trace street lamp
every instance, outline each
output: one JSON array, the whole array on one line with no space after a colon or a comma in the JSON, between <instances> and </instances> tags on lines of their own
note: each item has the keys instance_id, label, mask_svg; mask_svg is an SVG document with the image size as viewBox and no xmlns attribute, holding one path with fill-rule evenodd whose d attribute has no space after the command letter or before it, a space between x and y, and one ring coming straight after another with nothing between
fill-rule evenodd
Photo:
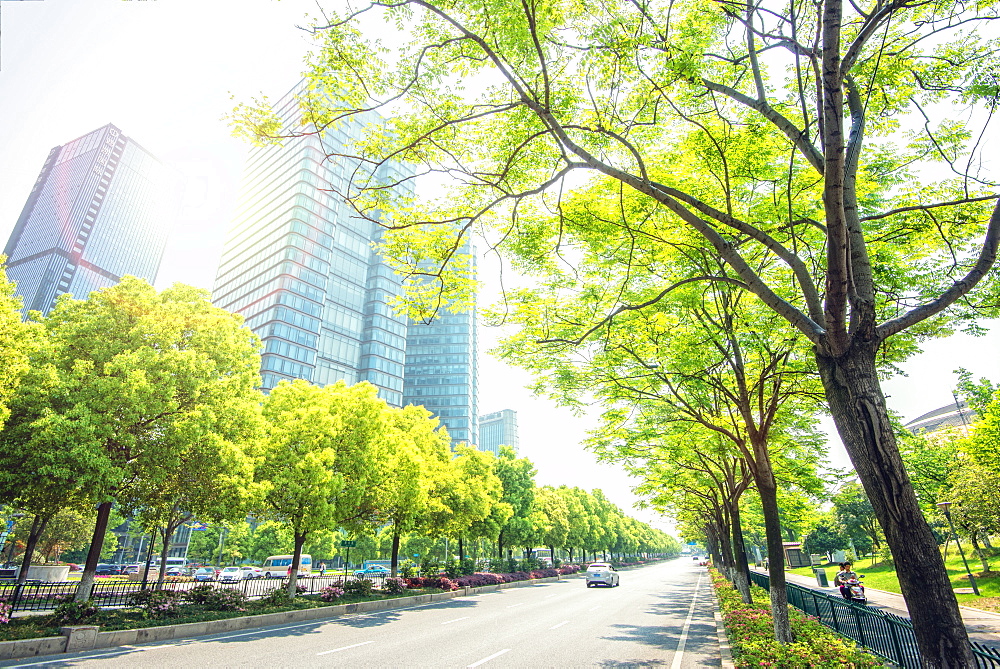
<instances>
[{"instance_id":1,"label":"street lamp","mask_svg":"<svg viewBox=\"0 0 1000 669\"><path fill-rule=\"evenodd\" d=\"M949 524L950 530L954 537L968 575L972 589L975 595L980 596L980 592L968 564L954 528L949 508L953 502L939 502L936 506L942 510Z\"/></svg>"}]
</instances>

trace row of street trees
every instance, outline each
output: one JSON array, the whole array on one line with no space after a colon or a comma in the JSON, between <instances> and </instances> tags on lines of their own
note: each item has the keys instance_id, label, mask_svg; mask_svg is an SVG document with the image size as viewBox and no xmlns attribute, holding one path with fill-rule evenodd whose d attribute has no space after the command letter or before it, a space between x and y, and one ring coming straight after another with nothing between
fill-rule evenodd
<instances>
[{"instance_id":1,"label":"row of street trees","mask_svg":"<svg viewBox=\"0 0 1000 669\"><path fill-rule=\"evenodd\" d=\"M381 528L391 534L393 571L398 560L400 538L411 533L451 538L484 537L496 542L499 556L505 547L545 545L623 552L671 544L668 538L624 516L600 494L570 489L535 489L533 465L506 448L497 456L462 445L453 454L447 433L424 407L389 408L371 384L315 386L303 380L281 383L266 396L259 393L259 342L237 316L212 306L207 292L179 285L159 293L141 279L127 278L80 301L64 295L50 314L20 323L9 283L0 279L9 324L0 354L10 358L9 392L3 396L6 419L0 427L0 500L33 516L23 556L22 581L39 540L59 514L85 515L96 506L97 515L77 600L88 600L113 511L134 518L138 526L157 533L161 557L167 556L170 539L181 525L195 519L216 523L238 522L250 515L286 527L294 556L287 592L293 596L301 550L311 536L336 529L362 534Z\"/></svg>"},{"instance_id":2,"label":"row of street trees","mask_svg":"<svg viewBox=\"0 0 1000 669\"><path fill-rule=\"evenodd\" d=\"M996 183L981 158L999 96L996 47L985 32L999 16L996 2L962 3L908 2L666 3L606 0L595 6L558 0L532 2L376 0L359 9L328 12L314 28L318 44L309 63L301 132L318 132L348 116L390 109L395 115L357 143L355 154L369 165L402 158L415 163L417 175L438 174L452 186L446 198L418 202L374 179L343 191L360 216L397 228L385 245L402 267L425 278L413 290L419 314L444 301L467 299L466 263L456 261L465 235L478 233L517 269L548 278L554 296L533 306L535 354L563 361L569 350L583 358L618 356L608 375L645 394L644 379L658 379L654 392L671 397L661 411L716 434L739 452L762 498L773 542L775 467L769 461L771 446L797 440L793 404L821 400L833 417L895 559L925 665L966 667L974 661L950 582L902 459L878 379L924 339L991 311L997 289L991 270L1000 238ZM729 301L748 313L735 344L724 336L725 320L709 324L719 335L686 337L692 357L729 357L726 390L706 380L699 395L680 399L666 386L700 375L649 339L650 328L628 335L644 319L667 334L700 318L689 311L695 286L707 302ZM275 139L281 124L271 109L238 107L233 116L238 130L264 141ZM357 18L381 12L390 26L407 31L390 57L365 39ZM772 594L778 640L791 640L780 610L780 588ZM751 353L755 372L742 374L740 351Z\"/></svg>"}]
</instances>

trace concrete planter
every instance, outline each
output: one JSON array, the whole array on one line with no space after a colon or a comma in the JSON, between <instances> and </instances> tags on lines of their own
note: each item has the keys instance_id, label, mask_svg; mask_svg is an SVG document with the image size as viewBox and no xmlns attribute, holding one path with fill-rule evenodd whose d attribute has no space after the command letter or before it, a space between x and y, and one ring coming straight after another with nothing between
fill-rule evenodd
<instances>
[{"instance_id":1,"label":"concrete planter","mask_svg":"<svg viewBox=\"0 0 1000 669\"><path fill-rule=\"evenodd\" d=\"M67 581L70 568L68 565L30 565L27 574L27 579L32 580L38 580L44 582L57 582L62 583Z\"/></svg>"}]
</instances>

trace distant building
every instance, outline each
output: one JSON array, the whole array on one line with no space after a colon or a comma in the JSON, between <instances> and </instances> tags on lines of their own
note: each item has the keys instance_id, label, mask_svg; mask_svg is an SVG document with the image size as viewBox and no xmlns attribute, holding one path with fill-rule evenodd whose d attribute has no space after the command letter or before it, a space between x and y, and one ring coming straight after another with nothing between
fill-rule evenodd
<instances>
[{"instance_id":1,"label":"distant building","mask_svg":"<svg viewBox=\"0 0 1000 669\"><path fill-rule=\"evenodd\" d=\"M959 402L950 404L922 415L903 426L913 434L930 433L949 428L958 428L966 433L969 427L977 418L975 412L969 409L966 402Z\"/></svg>"},{"instance_id":2,"label":"distant building","mask_svg":"<svg viewBox=\"0 0 1000 669\"><path fill-rule=\"evenodd\" d=\"M17 292L24 300L24 311L37 310L48 313L54 305L56 297L67 292L83 300L94 290L114 285L125 275L133 275L154 283L166 244L164 168L157 159L113 125L109 124L86 135L51 150L5 247L8 277L17 283Z\"/></svg>"},{"instance_id":3,"label":"distant building","mask_svg":"<svg viewBox=\"0 0 1000 669\"><path fill-rule=\"evenodd\" d=\"M479 440L478 413L478 370L477 311L473 308L459 313L443 312L429 323L409 321L407 330L404 381L404 404L423 405L435 415L448 430L453 448L460 443L477 444ZM462 251L474 258L474 251L467 247Z\"/></svg>"},{"instance_id":4,"label":"distant building","mask_svg":"<svg viewBox=\"0 0 1000 669\"><path fill-rule=\"evenodd\" d=\"M479 416L479 436L478 449L498 454L500 446L504 445L509 446L517 452L519 448L518 428L516 411L507 409Z\"/></svg>"},{"instance_id":5,"label":"distant building","mask_svg":"<svg viewBox=\"0 0 1000 669\"><path fill-rule=\"evenodd\" d=\"M283 379L303 378L317 384L370 382L379 389L379 395L391 406L425 405L447 427L453 444L477 440L476 312L444 313L425 325L394 314L391 302L402 294L402 282L372 246L381 239L383 228L361 216L339 195L360 179L370 179L412 192L411 166L390 160L373 171L349 157L367 125L382 122L375 112L347 119L323 132L253 149L247 161L239 204L218 271L212 299L217 306L243 314L249 327L263 339L262 386L268 391ZM302 82L274 105L286 133L298 129L299 109L295 96Z\"/></svg>"},{"instance_id":6,"label":"distant building","mask_svg":"<svg viewBox=\"0 0 1000 669\"><path fill-rule=\"evenodd\" d=\"M223 252L213 293L215 305L244 315L247 325L263 339L262 386L268 391L284 379L305 379L322 386L342 380L349 384L368 380L390 406L403 405L403 372L407 319L394 314L389 301L401 294L401 282L371 246L380 239L382 227L362 218L335 191L345 191L349 181L362 167L359 162L340 157L328 160L328 154L351 152L346 147L359 138L366 123L379 121L373 114L347 120L319 136L310 135L252 149L246 165L237 213ZM286 132L298 128L299 109L295 96L302 82L274 105ZM408 169L403 164L387 163L372 178L400 182Z\"/></svg>"}]
</instances>

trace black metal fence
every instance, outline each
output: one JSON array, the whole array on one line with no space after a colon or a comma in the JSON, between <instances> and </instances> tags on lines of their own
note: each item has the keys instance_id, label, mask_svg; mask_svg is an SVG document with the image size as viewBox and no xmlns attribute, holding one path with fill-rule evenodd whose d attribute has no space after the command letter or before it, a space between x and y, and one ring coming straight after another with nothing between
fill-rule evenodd
<instances>
[{"instance_id":1,"label":"black metal fence","mask_svg":"<svg viewBox=\"0 0 1000 669\"><path fill-rule=\"evenodd\" d=\"M911 622L902 617L795 584L787 583L788 603L817 618L820 622L878 655L905 669L919 669L920 663L915 636ZM972 643L978 669L1000 669L1000 651L978 643ZM750 576L753 583L765 589L769 589L769 575L751 572Z\"/></svg>"},{"instance_id":2,"label":"black metal fence","mask_svg":"<svg viewBox=\"0 0 1000 669\"><path fill-rule=\"evenodd\" d=\"M78 582L47 583L32 581L19 585L14 583L0 584L0 599L12 605L12 611L41 611L54 609L62 599L71 598L76 594ZM144 588L140 582L98 579L93 586L92 599L99 607L110 608L127 606L130 595ZM255 578L228 582L208 582L216 588L241 590L251 599L262 598L275 589L284 587L287 582L286 578ZM345 577L299 577L297 584L303 594L318 594L324 587L343 584ZM163 584L163 589L183 591L204 583L190 582L168 582ZM347 577L352 580L359 578L372 581L375 588L383 587L385 575L367 575L363 577ZM156 583L148 583L146 589L156 589Z\"/></svg>"}]
</instances>

